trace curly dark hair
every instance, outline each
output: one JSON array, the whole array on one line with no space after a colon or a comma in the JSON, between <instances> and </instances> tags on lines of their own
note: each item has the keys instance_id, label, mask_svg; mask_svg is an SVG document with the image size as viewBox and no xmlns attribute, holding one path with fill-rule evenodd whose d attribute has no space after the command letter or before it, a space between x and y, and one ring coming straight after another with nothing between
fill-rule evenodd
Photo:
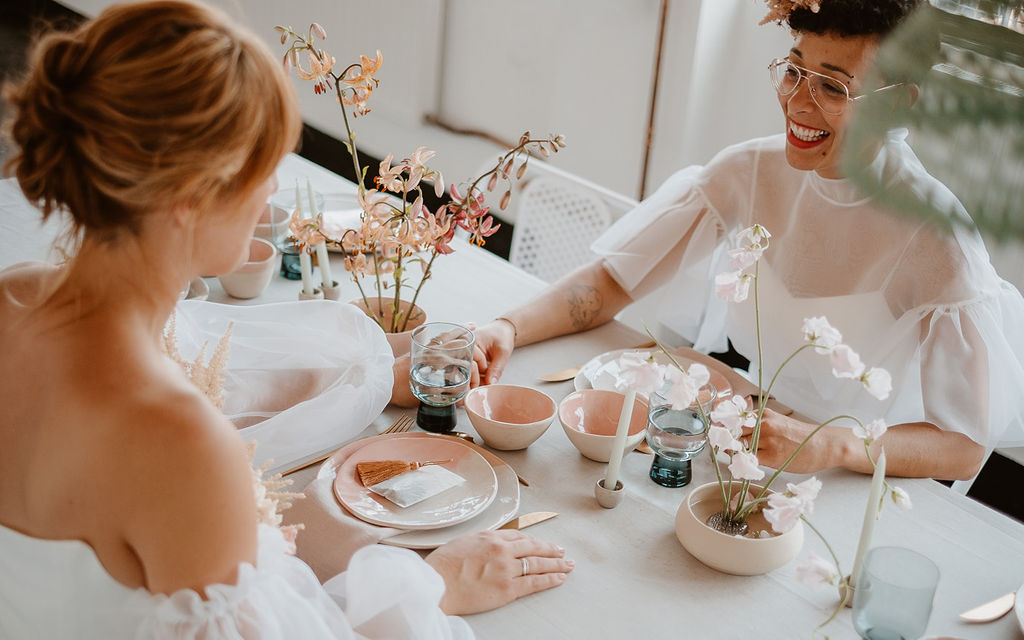
<instances>
[{"instance_id":1,"label":"curly dark hair","mask_svg":"<svg viewBox=\"0 0 1024 640\"><path fill-rule=\"evenodd\" d=\"M817 14L808 8L798 7L788 15L787 23L795 31L823 34L828 33L843 37L869 35L884 36L894 29L902 20L926 0L822 0Z\"/></svg>"}]
</instances>

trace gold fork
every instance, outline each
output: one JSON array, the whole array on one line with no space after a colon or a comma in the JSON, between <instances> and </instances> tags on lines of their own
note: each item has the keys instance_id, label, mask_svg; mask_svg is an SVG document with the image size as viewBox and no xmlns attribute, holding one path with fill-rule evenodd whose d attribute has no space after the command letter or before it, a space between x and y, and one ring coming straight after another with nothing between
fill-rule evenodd
<instances>
[{"instance_id":1,"label":"gold fork","mask_svg":"<svg viewBox=\"0 0 1024 640\"><path fill-rule=\"evenodd\" d=\"M409 431L416 421L407 414L402 414L399 418L394 421L389 427L381 433L386 434L403 433ZM333 455L343 447L339 448L310 461L305 462L297 466L282 473L282 477L286 476L314 465L322 462Z\"/></svg>"}]
</instances>

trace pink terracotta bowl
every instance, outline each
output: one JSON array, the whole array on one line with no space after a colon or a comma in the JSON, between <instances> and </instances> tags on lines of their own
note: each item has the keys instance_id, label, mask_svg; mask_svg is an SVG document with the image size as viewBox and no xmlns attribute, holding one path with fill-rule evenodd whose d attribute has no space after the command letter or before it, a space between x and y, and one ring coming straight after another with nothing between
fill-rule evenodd
<instances>
[{"instance_id":1,"label":"pink terracotta bowl","mask_svg":"<svg viewBox=\"0 0 1024 640\"><path fill-rule=\"evenodd\" d=\"M270 242L254 236L251 240L248 259L245 263L232 272L218 276L219 281L227 294L233 297L243 299L250 299L259 296L268 285L276 267L277 248Z\"/></svg>"},{"instance_id":2,"label":"pink terracotta bowl","mask_svg":"<svg viewBox=\"0 0 1024 640\"><path fill-rule=\"evenodd\" d=\"M609 462L613 442L625 396L617 392L608 390L584 389L570 394L563 399L559 406L558 414L564 430L570 441L585 457L600 462ZM644 439L646 431L648 407L646 402L637 397L635 401L627 434L625 451L630 451Z\"/></svg>"},{"instance_id":3,"label":"pink terracotta bowl","mask_svg":"<svg viewBox=\"0 0 1024 640\"><path fill-rule=\"evenodd\" d=\"M526 448L543 434L553 420L556 412L555 402L543 392L529 387L507 384L497 384L473 388L466 396L465 407L470 420L477 432L488 446L501 450L517 450Z\"/></svg>"}]
</instances>

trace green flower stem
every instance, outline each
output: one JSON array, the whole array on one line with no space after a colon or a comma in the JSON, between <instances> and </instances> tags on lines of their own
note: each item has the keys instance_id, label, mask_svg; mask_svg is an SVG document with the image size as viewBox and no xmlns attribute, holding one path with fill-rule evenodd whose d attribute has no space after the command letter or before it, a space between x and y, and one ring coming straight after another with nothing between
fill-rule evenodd
<instances>
[{"instance_id":1,"label":"green flower stem","mask_svg":"<svg viewBox=\"0 0 1024 640\"><path fill-rule=\"evenodd\" d=\"M805 343L799 347L782 362L776 370L771 379L767 389L759 385L759 406L755 428L752 437L751 451L756 451L760 432L760 427L764 411L766 407L767 399L771 392L778 377L783 369L802 351L815 345L811 343Z\"/></svg>"},{"instance_id":2,"label":"green flower stem","mask_svg":"<svg viewBox=\"0 0 1024 640\"><path fill-rule=\"evenodd\" d=\"M822 541L830 555L836 567L839 581L842 583L846 582L838 557L825 537L805 516L801 515L801 519L818 537ZM847 588L843 590L843 596L829 617L815 628L815 633L818 633L820 629L832 622L843 608L845 607L849 599L850 590L847 582Z\"/></svg>"},{"instance_id":3,"label":"green flower stem","mask_svg":"<svg viewBox=\"0 0 1024 640\"><path fill-rule=\"evenodd\" d=\"M421 290L425 282L430 278L431 274L432 265L438 254L438 253L435 249L432 254L422 277L414 292L410 307L410 312L406 317L402 329L404 331L408 321L408 319L411 315Z\"/></svg>"}]
</instances>

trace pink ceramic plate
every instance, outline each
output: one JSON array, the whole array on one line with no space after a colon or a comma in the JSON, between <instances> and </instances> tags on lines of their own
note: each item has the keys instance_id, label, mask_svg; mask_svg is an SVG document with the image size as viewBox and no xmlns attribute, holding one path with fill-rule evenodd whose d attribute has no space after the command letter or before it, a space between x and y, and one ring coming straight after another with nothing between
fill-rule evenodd
<instances>
[{"instance_id":1,"label":"pink ceramic plate","mask_svg":"<svg viewBox=\"0 0 1024 640\"><path fill-rule=\"evenodd\" d=\"M574 387L576 391L591 388L614 390L614 386L610 375L602 375L602 368L628 351L646 351L655 355L655 361L661 364L670 364L668 357L656 349L656 348L642 350L632 349L623 349L610 351L595 357L584 365L574 379ZM709 382L715 388L718 399L731 396L731 385L724 375L709 367L710 378ZM675 360L683 367L688 367L692 363L697 361L682 355L674 354Z\"/></svg>"},{"instance_id":2,"label":"pink ceramic plate","mask_svg":"<svg viewBox=\"0 0 1024 640\"><path fill-rule=\"evenodd\" d=\"M346 509L364 521L384 526L413 530L441 528L468 520L483 511L495 498L497 491L497 479L492 467L480 454L461 442L444 439L418 439L399 438L373 442L357 450L338 468L333 487L335 495ZM400 507L363 487L356 474L356 464L361 461L396 460L425 462L452 459L442 466L465 479L464 483L408 507Z\"/></svg>"},{"instance_id":3,"label":"pink ceramic plate","mask_svg":"<svg viewBox=\"0 0 1024 640\"><path fill-rule=\"evenodd\" d=\"M505 462L493 453L477 445L458 440L453 437L419 432L400 434L386 434L354 441L336 452L320 467L316 478L335 478L337 470L354 452L376 441L400 438L422 439L427 438L438 438L461 442L483 456L491 464L497 478L497 493L493 502L480 514L461 523L438 529L410 531L383 539L381 543L413 549L433 549L459 536L497 528L512 518L518 511L520 500L519 482L515 471Z\"/></svg>"}]
</instances>

